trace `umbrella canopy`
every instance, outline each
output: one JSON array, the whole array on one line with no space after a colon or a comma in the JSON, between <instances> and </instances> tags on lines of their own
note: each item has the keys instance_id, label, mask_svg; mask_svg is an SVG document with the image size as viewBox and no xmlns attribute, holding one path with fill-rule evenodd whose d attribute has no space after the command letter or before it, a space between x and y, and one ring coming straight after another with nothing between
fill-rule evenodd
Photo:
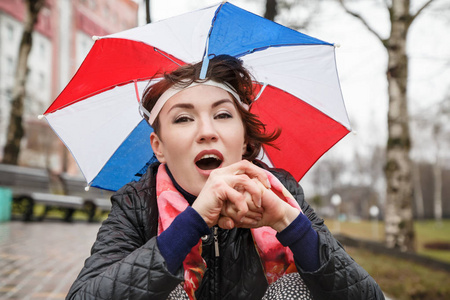
<instances>
[{"instance_id":1,"label":"umbrella canopy","mask_svg":"<svg viewBox=\"0 0 450 300\"><path fill-rule=\"evenodd\" d=\"M225 54L240 58L254 77L259 94L250 111L259 116L269 132L277 128L283 129L281 135L276 141L277 148L264 147L263 160L273 166L287 169L298 181L322 155L350 131L350 125L343 100L336 68L334 45L293 30L263 18L225 2L207 8L103 37L98 37L89 53L73 78L44 114L46 120L72 153L88 183L96 187L115 191L125 184L138 178L152 161L153 155L149 139L152 129L140 115L139 102L143 91L156 73L171 71L184 64L202 62L205 69L208 64L208 59L216 55Z\"/></svg>"}]
</instances>

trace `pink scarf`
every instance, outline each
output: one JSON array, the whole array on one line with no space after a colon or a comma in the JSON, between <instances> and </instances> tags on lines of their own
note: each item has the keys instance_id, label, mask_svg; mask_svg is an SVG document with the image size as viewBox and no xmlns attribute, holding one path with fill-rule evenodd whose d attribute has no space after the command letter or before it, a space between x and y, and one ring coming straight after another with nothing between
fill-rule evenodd
<instances>
[{"instance_id":1,"label":"pink scarf","mask_svg":"<svg viewBox=\"0 0 450 300\"><path fill-rule=\"evenodd\" d=\"M251 229L256 246L261 259L269 285L274 282L285 274L297 272L292 253L289 248L282 246L276 238L276 231L269 227L260 227L262 228ZM157 199L159 214L159 221L158 235L168 228L177 215L185 210L189 205L185 198L178 192L166 171L164 164L159 165L156 181L157 183ZM184 288L190 299L195 299L195 291L199 287L206 268L206 264L201 255L202 250L201 245L201 238L198 243L187 256L183 263L185 280L184 284ZM274 175L267 172L272 189L279 197L287 202L292 206L301 210L298 204L289 192Z\"/></svg>"}]
</instances>

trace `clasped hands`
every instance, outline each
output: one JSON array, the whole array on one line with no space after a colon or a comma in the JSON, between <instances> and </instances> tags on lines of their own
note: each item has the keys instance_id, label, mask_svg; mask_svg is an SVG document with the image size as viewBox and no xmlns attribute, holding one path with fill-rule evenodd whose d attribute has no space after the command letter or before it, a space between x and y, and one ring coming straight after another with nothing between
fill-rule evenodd
<instances>
[{"instance_id":1,"label":"clasped hands","mask_svg":"<svg viewBox=\"0 0 450 300\"><path fill-rule=\"evenodd\" d=\"M192 206L202 217L208 225L211 227L217 224L221 227L227 229L231 229L235 227L250 228L257 228L263 226L269 226L279 232L289 225L298 215L300 211L279 198L270 188L270 184L267 173L262 169L246 160L242 160L229 166L215 170L211 173L202 190L195 201Z\"/></svg>"}]
</instances>

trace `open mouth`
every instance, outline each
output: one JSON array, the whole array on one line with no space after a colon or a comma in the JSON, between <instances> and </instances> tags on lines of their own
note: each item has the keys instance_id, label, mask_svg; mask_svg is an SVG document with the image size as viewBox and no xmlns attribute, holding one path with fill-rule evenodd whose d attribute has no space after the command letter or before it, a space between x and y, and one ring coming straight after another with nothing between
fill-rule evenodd
<instances>
[{"instance_id":1,"label":"open mouth","mask_svg":"<svg viewBox=\"0 0 450 300\"><path fill-rule=\"evenodd\" d=\"M222 164L222 160L216 155L212 154L205 154L198 160L195 163L199 169L200 168L202 170L212 170L217 168Z\"/></svg>"}]
</instances>

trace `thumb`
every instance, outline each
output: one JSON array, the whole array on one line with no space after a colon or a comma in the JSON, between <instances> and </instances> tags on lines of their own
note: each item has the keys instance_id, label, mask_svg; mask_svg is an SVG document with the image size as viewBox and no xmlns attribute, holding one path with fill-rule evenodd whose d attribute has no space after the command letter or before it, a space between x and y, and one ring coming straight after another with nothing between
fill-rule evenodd
<instances>
[{"instance_id":1,"label":"thumb","mask_svg":"<svg viewBox=\"0 0 450 300\"><path fill-rule=\"evenodd\" d=\"M218 221L218 225L220 228L227 229L233 229L235 225L235 224L232 218L224 216L221 216Z\"/></svg>"}]
</instances>

